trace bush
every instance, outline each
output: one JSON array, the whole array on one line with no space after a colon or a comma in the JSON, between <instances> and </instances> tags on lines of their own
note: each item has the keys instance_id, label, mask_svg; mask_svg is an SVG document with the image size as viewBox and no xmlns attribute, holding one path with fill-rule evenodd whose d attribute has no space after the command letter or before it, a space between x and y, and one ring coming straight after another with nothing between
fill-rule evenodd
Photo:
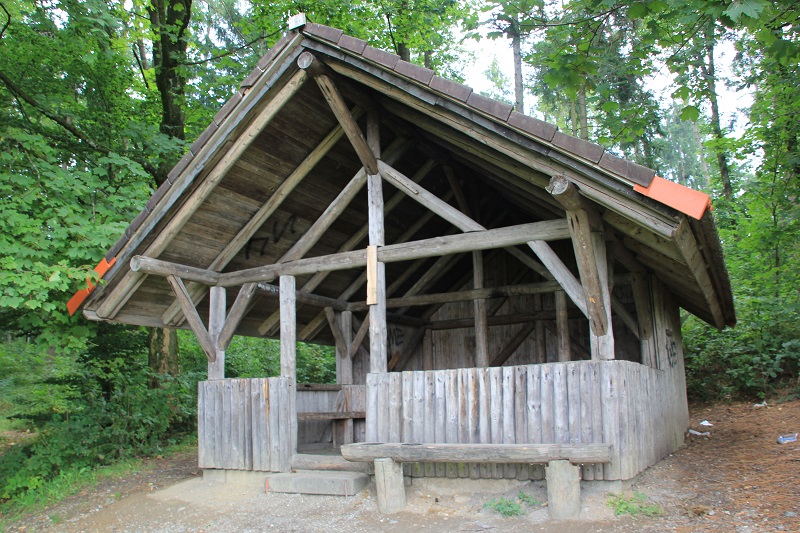
<instances>
[{"instance_id":1,"label":"bush","mask_svg":"<svg viewBox=\"0 0 800 533\"><path fill-rule=\"evenodd\" d=\"M706 402L720 400L764 398L778 387L786 386L797 387L797 378L800 365L800 308L796 305L775 301L769 298L740 298L737 303L738 323L735 328L718 331L692 317L688 319L684 327L686 364L687 390L690 400Z\"/></svg>"},{"instance_id":2,"label":"bush","mask_svg":"<svg viewBox=\"0 0 800 533\"><path fill-rule=\"evenodd\" d=\"M128 457L155 453L176 437L194 430L196 414L196 382L191 374L175 378L160 376L161 388L152 389L148 386L153 377L147 367L146 332L142 329L103 325L99 329L103 343L90 346L86 352L73 357L52 355L23 339L13 340L0 348L0 361L16 358L20 363L14 366L0 385L0 395L9 400L3 404L0 416L26 421L29 428L35 430L35 436L0 455L0 498L9 499L35 489L66 469L89 469ZM114 347L114 352L108 352L106 347Z\"/></svg>"}]
</instances>

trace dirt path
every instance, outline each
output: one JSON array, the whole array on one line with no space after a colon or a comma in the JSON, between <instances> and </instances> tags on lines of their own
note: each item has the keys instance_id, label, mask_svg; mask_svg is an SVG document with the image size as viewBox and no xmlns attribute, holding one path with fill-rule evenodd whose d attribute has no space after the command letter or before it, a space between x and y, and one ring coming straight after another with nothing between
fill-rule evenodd
<instances>
[{"instance_id":1,"label":"dirt path","mask_svg":"<svg viewBox=\"0 0 800 533\"><path fill-rule=\"evenodd\" d=\"M359 532L454 531L631 532L647 531L764 533L769 532L800 532L800 443L776 444L777 436L800 430L800 400L784 404L761 407L745 404L694 409L691 416L693 430L711 432L710 436L688 436L686 446L639 476L631 490L640 491L665 511L661 517L615 517L606 503L606 495L593 490L584 490L583 517L579 522L557 523L548 521L546 506L533 507L524 515L507 519L483 507L486 502L498 496L514 497L520 489L537 500L547 499L543 483L510 484L494 488L502 493L461 494L445 483L426 489L417 485L410 490L407 511L386 517L377 512L374 491L347 498L296 495L266 494L252 486L208 483L197 475L193 453L155 462L155 468L120 482L107 483L9 527L8 531L105 532L174 532L315 531ZM708 420L713 426L700 426L701 420Z\"/></svg>"}]
</instances>

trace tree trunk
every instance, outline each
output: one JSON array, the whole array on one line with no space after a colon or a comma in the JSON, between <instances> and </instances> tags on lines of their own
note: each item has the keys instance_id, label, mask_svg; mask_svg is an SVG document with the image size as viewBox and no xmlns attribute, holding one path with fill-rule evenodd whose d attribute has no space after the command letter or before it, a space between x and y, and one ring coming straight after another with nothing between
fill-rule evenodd
<instances>
[{"instance_id":1,"label":"tree trunk","mask_svg":"<svg viewBox=\"0 0 800 533\"><path fill-rule=\"evenodd\" d=\"M433 62L432 58L434 53L430 50L426 50L425 52L424 50L424 67L433 70Z\"/></svg>"},{"instance_id":2,"label":"tree trunk","mask_svg":"<svg viewBox=\"0 0 800 533\"><path fill-rule=\"evenodd\" d=\"M189 35L188 28L191 15L192 0L152 0L148 8L153 36L153 61L157 88L162 102L162 113L160 127L161 132L171 137L184 139L184 114L186 77L181 68L181 64L185 61ZM166 179L170 165L163 165L155 177L157 185L161 185Z\"/></svg>"},{"instance_id":3,"label":"tree trunk","mask_svg":"<svg viewBox=\"0 0 800 533\"><path fill-rule=\"evenodd\" d=\"M401 59L405 61L410 62L410 50L406 44L402 42L397 42L397 52Z\"/></svg>"},{"instance_id":4,"label":"tree trunk","mask_svg":"<svg viewBox=\"0 0 800 533\"><path fill-rule=\"evenodd\" d=\"M149 352L149 367L152 372L157 375L167 375L176 376L180 374L179 357L179 348L177 334L177 330L169 328L149 328L148 342ZM149 386L157 389L160 385L158 378L154 375Z\"/></svg>"},{"instance_id":5,"label":"tree trunk","mask_svg":"<svg viewBox=\"0 0 800 533\"><path fill-rule=\"evenodd\" d=\"M588 126L586 95L586 88L584 84L580 89L578 93L578 111L580 127L579 128L579 135L581 139L587 140L589 139Z\"/></svg>"},{"instance_id":6,"label":"tree trunk","mask_svg":"<svg viewBox=\"0 0 800 533\"><path fill-rule=\"evenodd\" d=\"M511 32L514 69L515 105L515 110L520 113L524 113L524 94L522 70L521 49L521 38L519 28L518 16L515 16L512 22Z\"/></svg>"},{"instance_id":7,"label":"tree trunk","mask_svg":"<svg viewBox=\"0 0 800 533\"><path fill-rule=\"evenodd\" d=\"M160 130L163 134L180 139L185 139L185 97L186 75L181 67L185 62L189 36L188 31L191 16L192 0L152 0L147 8L153 35L153 66L155 70L156 85L161 99L162 107ZM178 357L179 351L176 331L168 328L151 328L149 336L149 366L155 374L166 374L177 375L179 371ZM165 162L154 173L154 181L159 187L166 179L173 163Z\"/></svg>"},{"instance_id":8,"label":"tree trunk","mask_svg":"<svg viewBox=\"0 0 800 533\"><path fill-rule=\"evenodd\" d=\"M707 87L708 97L711 108L711 123L714 139L721 142L725 137L721 129L718 101L716 89L716 76L714 58L714 49L715 39L714 26L712 23L706 33L706 40L704 48L704 56L702 66L702 71ZM720 177L722 184L724 197L728 200L732 200L732 187L729 174L727 156L724 149L718 146L715 149L720 173Z\"/></svg>"}]
</instances>

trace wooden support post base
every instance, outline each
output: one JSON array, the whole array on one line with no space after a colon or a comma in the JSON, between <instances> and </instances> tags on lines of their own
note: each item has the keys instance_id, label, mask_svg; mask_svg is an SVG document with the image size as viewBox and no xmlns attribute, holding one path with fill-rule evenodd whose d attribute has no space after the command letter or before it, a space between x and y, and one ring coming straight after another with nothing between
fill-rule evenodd
<instances>
[{"instance_id":1,"label":"wooden support post base","mask_svg":"<svg viewBox=\"0 0 800 533\"><path fill-rule=\"evenodd\" d=\"M389 458L380 458L374 460L375 473L375 479L377 491L378 509L385 514L389 514L401 511L406 506L406 497L403 476L402 463L396 462Z\"/></svg>"},{"instance_id":2,"label":"wooden support post base","mask_svg":"<svg viewBox=\"0 0 800 533\"><path fill-rule=\"evenodd\" d=\"M546 469L546 477L549 517L553 519L573 519L579 516L581 508L580 479L580 467L572 464L567 460L556 460L548 462Z\"/></svg>"}]
</instances>

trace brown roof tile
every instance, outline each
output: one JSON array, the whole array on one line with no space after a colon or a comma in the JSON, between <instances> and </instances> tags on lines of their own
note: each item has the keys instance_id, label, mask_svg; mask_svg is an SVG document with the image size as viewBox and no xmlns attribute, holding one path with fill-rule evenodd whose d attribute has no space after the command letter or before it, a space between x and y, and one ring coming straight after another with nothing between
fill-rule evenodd
<instances>
[{"instance_id":1,"label":"brown roof tile","mask_svg":"<svg viewBox=\"0 0 800 533\"><path fill-rule=\"evenodd\" d=\"M363 51L363 57L369 60L380 64L390 69L394 69L396 64L401 59L398 55L375 48L368 46Z\"/></svg>"},{"instance_id":2,"label":"brown roof tile","mask_svg":"<svg viewBox=\"0 0 800 533\"><path fill-rule=\"evenodd\" d=\"M235 93L222 107L216 114L213 119L215 124L220 125L222 122L238 104L243 98L243 91L240 90Z\"/></svg>"},{"instance_id":3,"label":"brown roof tile","mask_svg":"<svg viewBox=\"0 0 800 533\"><path fill-rule=\"evenodd\" d=\"M249 76L240 84L240 88L244 89L252 87L263 72L263 70L257 65L251 72Z\"/></svg>"},{"instance_id":4,"label":"brown roof tile","mask_svg":"<svg viewBox=\"0 0 800 533\"><path fill-rule=\"evenodd\" d=\"M508 120L508 124L514 127L524 131L549 142L552 141L554 136L558 129L557 127L551 124L529 116L513 111Z\"/></svg>"},{"instance_id":5,"label":"brown roof tile","mask_svg":"<svg viewBox=\"0 0 800 533\"><path fill-rule=\"evenodd\" d=\"M168 180L172 183L186 168L188 166L194 155L190 149L168 174Z\"/></svg>"},{"instance_id":6,"label":"brown roof tile","mask_svg":"<svg viewBox=\"0 0 800 533\"><path fill-rule=\"evenodd\" d=\"M343 30L327 26L314 23L307 23L303 29L303 33L307 33L328 41L333 43L337 43L343 34Z\"/></svg>"},{"instance_id":7,"label":"brown roof tile","mask_svg":"<svg viewBox=\"0 0 800 533\"><path fill-rule=\"evenodd\" d=\"M282 50L292 38L294 34L288 33L280 38L270 50L258 61L257 65L260 69L265 70L267 66Z\"/></svg>"},{"instance_id":8,"label":"brown roof tile","mask_svg":"<svg viewBox=\"0 0 800 533\"><path fill-rule=\"evenodd\" d=\"M415 80L426 85L430 82L433 77L434 73L432 70L401 60L395 65L394 69L397 73Z\"/></svg>"},{"instance_id":9,"label":"brown roof tile","mask_svg":"<svg viewBox=\"0 0 800 533\"><path fill-rule=\"evenodd\" d=\"M216 123L212 121L209 125L192 144L190 149L192 154L197 154L216 131L218 127Z\"/></svg>"},{"instance_id":10,"label":"brown roof tile","mask_svg":"<svg viewBox=\"0 0 800 533\"><path fill-rule=\"evenodd\" d=\"M498 101L475 92L472 92L469 97L466 103L471 106L479 110L505 121L508 119L512 109L512 105Z\"/></svg>"},{"instance_id":11,"label":"brown roof tile","mask_svg":"<svg viewBox=\"0 0 800 533\"><path fill-rule=\"evenodd\" d=\"M560 148L594 163L598 163L603 155L604 148L597 144L557 131L554 135L552 142L555 146Z\"/></svg>"},{"instance_id":12,"label":"brown roof tile","mask_svg":"<svg viewBox=\"0 0 800 533\"><path fill-rule=\"evenodd\" d=\"M108 251L105 256L106 261L109 261L115 257L128 241L129 239L127 235L123 234Z\"/></svg>"},{"instance_id":13,"label":"brown roof tile","mask_svg":"<svg viewBox=\"0 0 800 533\"><path fill-rule=\"evenodd\" d=\"M655 171L649 168L621 158L607 152L605 152L599 162L599 166L605 169L627 178L635 183L646 187L650 185L655 175Z\"/></svg>"},{"instance_id":14,"label":"brown roof tile","mask_svg":"<svg viewBox=\"0 0 800 533\"><path fill-rule=\"evenodd\" d=\"M339 39L338 43L341 47L361 55L366 47L366 41L343 34Z\"/></svg>"},{"instance_id":15,"label":"brown roof tile","mask_svg":"<svg viewBox=\"0 0 800 533\"><path fill-rule=\"evenodd\" d=\"M434 75L429 84L430 88L446 94L449 96L461 101L466 102L473 91L471 87Z\"/></svg>"},{"instance_id":16,"label":"brown roof tile","mask_svg":"<svg viewBox=\"0 0 800 533\"><path fill-rule=\"evenodd\" d=\"M156 204L161 200L170 188L172 184L167 180L162 183L155 192L149 200L146 205L146 210L151 211L155 208Z\"/></svg>"}]
</instances>

